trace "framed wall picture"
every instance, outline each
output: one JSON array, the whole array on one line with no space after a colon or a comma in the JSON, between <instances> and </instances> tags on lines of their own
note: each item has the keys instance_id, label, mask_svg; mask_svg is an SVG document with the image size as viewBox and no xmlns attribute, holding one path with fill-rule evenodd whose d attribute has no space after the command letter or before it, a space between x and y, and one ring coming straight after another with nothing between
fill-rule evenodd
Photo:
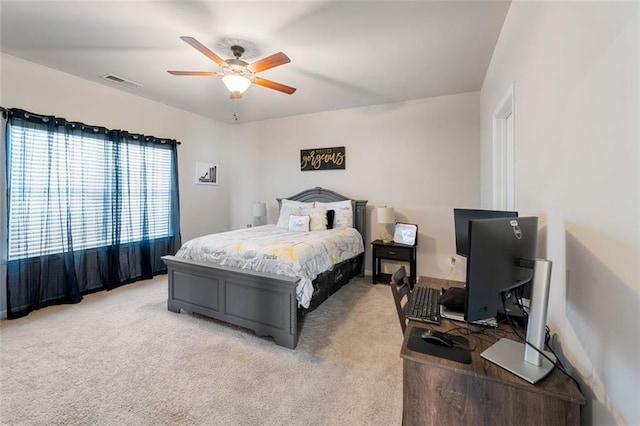
<instances>
[{"instance_id":1,"label":"framed wall picture","mask_svg":"<svg viewBox=\"0 0 640 426\"><path fill-rule=\"evenodd\" d=\"M218 166L212 163L196 162L195 173L195 184L202 185L218 185Z\"/></svg>"},{"instance_id":2,"label":"framed wall picture","mask_svg":"<svg viewBox=\"0 0 640 426\"><path fill-rule=\"evenodd\" d=\"M406 223L402 222L396 222L394 232L394 242L396 243L409 245L413 246L417 244L418 227L417 224Z\"/></svg>"}]
</instances>

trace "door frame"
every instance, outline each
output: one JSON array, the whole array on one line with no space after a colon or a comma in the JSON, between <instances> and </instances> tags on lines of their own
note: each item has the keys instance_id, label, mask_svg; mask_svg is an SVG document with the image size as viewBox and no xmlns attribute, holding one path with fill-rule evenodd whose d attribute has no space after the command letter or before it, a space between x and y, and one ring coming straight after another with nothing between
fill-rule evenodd
<instances>
[{"instance_id":1,"label":"door frame","mask_svg":"<svg viewBox=\"0 0 640 426\"><path fill-rule=\"evenodd\" d=\"M515 140L515 81L509 87L498 105L493 115L493 208L500 210L516 210L516 163Z\"/></svg>"}]
</instances>

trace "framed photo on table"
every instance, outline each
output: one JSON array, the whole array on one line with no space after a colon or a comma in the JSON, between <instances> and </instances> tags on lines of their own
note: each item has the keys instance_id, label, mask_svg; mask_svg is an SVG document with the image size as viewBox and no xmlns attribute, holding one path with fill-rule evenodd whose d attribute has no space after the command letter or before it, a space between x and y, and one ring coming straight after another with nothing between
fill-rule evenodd
<instances>
[{"instance_id":1,"label":"framed photo on table","mask_svg":"<svg viewBox=\"0 0 640 426\"><path fill-rule=\"evenodd\" d=\"M396 222L394 232L394 242L396 243L414 246L417 245L418 226L415 224L400 222Z\"/></svg>"}]
</instances>

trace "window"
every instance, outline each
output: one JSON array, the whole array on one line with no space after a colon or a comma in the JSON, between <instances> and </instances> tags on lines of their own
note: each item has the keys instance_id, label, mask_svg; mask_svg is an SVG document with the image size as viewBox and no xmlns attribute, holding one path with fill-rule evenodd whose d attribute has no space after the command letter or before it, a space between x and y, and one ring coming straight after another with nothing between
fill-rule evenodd
<instances>
[{"instance_id":1,"label":"window","mask_svg":"<svg viewBox=\"0 0 640 426\"><path fill-rule=\"evenodd\" d=\"M20 109L3 110L5 120L7 211L6 240L6 272L7 316L11 319L26 315L32 310L55 304L80 302L85 294L149 278L168 270L161 256L175 253L180 246L177 162L177 141L87 125L51 116L36 115Z\"/></svg>"},{"instance_id":2,"label":"window","mask_svg":"<svg viewBox=\"0 0 640 426\"><path fill-rule=\"evenodd\" d=\"M58 132L52 134L42 129L11 125L9 129L11 143L9 154L10 198L8 260L63 252L68 249L81 250L103 246L172 236L173 232L170 225L173 158L170 150L159 144L125 144L119 149L115 149L115 142L106 138L71 135Z\"/></svg>"}]
</instances>

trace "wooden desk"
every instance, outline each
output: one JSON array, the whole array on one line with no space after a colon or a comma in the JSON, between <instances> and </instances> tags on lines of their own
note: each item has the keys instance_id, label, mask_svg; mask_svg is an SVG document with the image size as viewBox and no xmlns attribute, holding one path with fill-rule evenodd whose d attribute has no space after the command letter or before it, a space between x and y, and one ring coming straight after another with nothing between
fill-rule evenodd
<instances>
[{"instance_id":1,"label":"wooden desk","mask_svg":"<svg viewBox=\"0 0 640 426\"><path fill-rule=\"evenodd\" d=\"M443 320L441 324L434 326L414 321L409 321L401 351L403 362L403 425L536 425L580 425L580 406L585 404L585 400L575 384L566 376L556 369L534 386L481 357L480 353L498 340L488 335L468 336L469 343L478 345L472 353L472 364L463 364L438 357L412 351L407 348L408 338L413 327L434 328L445 332L464 323ZM418 284L437 288L458 286L463 283L421 276ZM501 335L512 333L502 324L498 330Z\"/></svg>"}]
</instances>

